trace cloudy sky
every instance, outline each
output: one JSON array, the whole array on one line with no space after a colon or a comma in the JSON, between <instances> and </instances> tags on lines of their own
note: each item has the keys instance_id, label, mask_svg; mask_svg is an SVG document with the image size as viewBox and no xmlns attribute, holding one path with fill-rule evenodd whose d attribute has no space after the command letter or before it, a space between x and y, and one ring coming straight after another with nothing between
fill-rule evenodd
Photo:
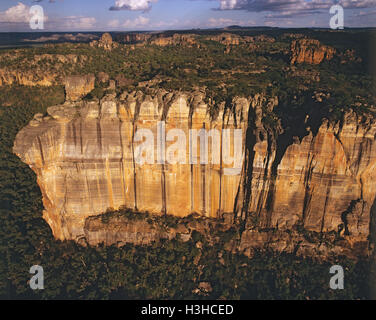
<instances>
[{"instance_id":1,"label":"cloudy sky","mask_svg":"<svg viewBox=\"0 0 376 320\"><path fill-rule=\"evenodd\" d=\"M231 25L254 26L299 27L329 27L330 14L329 9L338 0L0 0L0 32L19 31L32 31L29 26L30 16L30 6L39 5L43 8L45 18L44 31L112 31L185 29L222 27ZM339 0L338 3L344 8L345 22L345 27L376 27L376 0Z\"/></svg>"}]
</instances>

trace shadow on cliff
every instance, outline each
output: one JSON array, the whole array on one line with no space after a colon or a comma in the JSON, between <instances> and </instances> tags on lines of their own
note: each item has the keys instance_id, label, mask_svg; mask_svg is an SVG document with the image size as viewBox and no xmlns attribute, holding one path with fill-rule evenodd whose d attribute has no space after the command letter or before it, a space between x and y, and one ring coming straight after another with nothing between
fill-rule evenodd
<instances>
[{"instance_id":1,"label":"shadow on cliff","mask_svg":"<svg viewBox=\"0 0 376 320\"><path fill-rule=\"evenodd\" d=\"M259 215L263 209L267 210L263 223L263 227L270 228L275 194L275 186L278 173L278 168L286 152L288 147L297 142L301 142L303 138L307 136L311 133L313 137L317 135L319 129L325 118L332 122L339 122L341 129L345 112L339 113L333 113L328 103L317 103L312 98L313 92L307 92L305 95L298 98L290 96L280 99L279 105L273 110L273 116L279 119L278 122L268 121L265 112L262 120L266 135L260 134L261 139L256 137L255 114L251 112L252 108L250 108L249 125L247 132L246 142L245 159L243 171L244 176L243 182L244 194L244 200L242 204L242 219L247 219L249 205L251 201L252 189L253 165L255 155L254 148L255 144L260 140L267 139L267 157L263 176L265 188L265 181L269 178L270 184L268 188L261 192L267 192L265 208L262 207L262 202L260 199L256 214Z\"/></svg>"},{"instance_id":2,"label":"shadow on cliff","mask_svg":"<svg viewBox=\"0 0 376 320\"><path fill-rule=\"evenodd\" d=\"M371 208L370 213L370 234L369 236L370 248L372 252L370 260L370 265L368 277L369 293L369 298L373 300L376 300L376 252L375 248L376 242L376 197Z\"/></svg>"}]
</instances>

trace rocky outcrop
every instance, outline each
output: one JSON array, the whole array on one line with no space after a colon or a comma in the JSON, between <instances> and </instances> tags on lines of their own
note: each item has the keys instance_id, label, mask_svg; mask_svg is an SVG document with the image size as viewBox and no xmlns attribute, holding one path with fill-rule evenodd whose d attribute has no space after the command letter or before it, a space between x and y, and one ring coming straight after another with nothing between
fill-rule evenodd
<instances>
[{"instance_id":1,"label":"rocky outcrop","mask_svg":"<svg viewBox=\"0 0 376 320\"><path fill-rule=\"evenodd\" d=\"M7 85L41 86L62 85L67 71L66 65L70 65L81 66L88 61L88 57L84 55L69 54L65 55L59 54L46 54L34 55L32 58L28 57L21 59L19 53L15 52L13 56L6 53L1 55L0 56L0 60L3 60L7 62L7 66L0 68L0 86ZM15 62L17 58L21 61Z\"/></svg>"},{"instance_id":2,"label":"rocky outcrop","mask_svg":"<svg viewBox=\"0 0 376 320\"><path fill-rule=\"evenodd\" d=\"M99 72L96 77L96 79L97 79L99 83L107 83L110 79L109 75L107 73L103 72Z\"/></svg>"},{"instance_id":3,"label":"rocky outcrop","mask_svg":"<svg viewBox=\"0 0 376 320\"><path fill-rule=\"evenodd\" d=\"M151 41L150 43L155 45L162 46L174 45L187 46L193 46L196 44L196 40L197 36L190 34L174 34L173 36L167 37L164 36L158 37L152 40Z\"/></svg>"},{"instance_id":4,"label":"rocky outcrop","mask_svg":"<svg viewBox=\"0 0 376 320\"><path fill-rule=\"evenodd\" d=\"M327 46L321 44L318 40L312 39L300 39L298 40L294 40L291 45L291 64L302 63L315 64L319 64L325 60L331 60L336 52L334 48Z\"/></svg>"},{"instance_id":5,"label":"rocky outcrop","mask_svg":"<svg viewBox=\"0 0 376 320\"><path fill-rule=\"evenodd\" d=\"M118 99L113 95L107 95L100 101L79 101L49 108L47 117L39 115L17 135L13 151L36 172L45 208L44 216L58 239L79 239L87 234L89 217L104 212L109 208L118 209L122 206L159 215L166 214L182 217L195 213L208 218L220 218L225 213L231 213L232 222L241 221L243 226L240 247L242 251L266 243L282 250L295 252L304 235L319 239L317 243L306 242L299 250L315 250L324 245L323 238L328 239L328 249L332 244L329 236L339 237L348 251L366 252L370 231L371 209L375 199L376 159L376 122L371 118L362 119L349 111L341 121L320 120L315 128L307 117L302 123L306 131L296 137L277 122L271 127L270 114L278 103L278 99L257 95L246 98L234 98L230 104L213 107L201 92L187 93L158 91L148 94L138 92L124 93ZM192 129L211 132L211 138L198 140ZM292 236L290 230L300 230L297 236ZM152 141L154 146L151 150L146 141ZM206 162L202 149L208 151ZM240 149L236 147L235 141L240 141Z\"/></svg>"},{"instance_id":6,"label":"rocky outcrop","mask_svg":"<svg viewBox=\"0 0 376 320\"><path fill-rule=\"evenodd\" d=\"M19 70L13 70L5 68L1 68L0 71L0 86L9 85L13 85L36 86L52 86L58 82L57 76L54 74L44 73L37 73L29 71L20 72Z\"/></svg>"},{"instance_id":7,"label":"rocky outcrop","mask_svg":"<svg viewBox=\"0 0 376 320\"><path fill-rule=\"evenodd\" d=\"M181 34L177 33L170 35L163 33L152 33L154 34L146 33L133 33L125 36L123 41L127 44L136 44L143 45L150 44L160 46L189 46L187 47L199 46L201 45L199 40L201 36L194 34ZM203 37L202 39L207 40L218 42L226 46L235 46L243 44L252 43L254 44L264 42L268 42L270 43L275 41L274 37L267 36L262 34L254 37L248 36L241 36L236 34L230 33L222 33L220 34L212 35Z\"/></svg>"},{"instance_id":8,"label":"rocky outcrop","mask_svg":"<svg viewBox=\"0 0 376 320\"><path fill-rule=\"evenodd\" d=\"M268 36L262 34L257 36L252 37L250 36L240 36L236 34L228 33L222 33L220 34L207 37L205 38L208 40L215 41L227 46L231 45L236 46L242 44L250 43L255 44L263 42L271 43L275 42L275 38Z\"/></svg>"},{"instance_id":9,"label":"rocky outcrop","mask_svg":"<svg viewBox=\"0 0 376 320\"><path fill-rule=\"evenodd\" d=\"M224 45L238 45L243 41L242 37L234 34L228 33L222 33L222 34L211 36L206 38L209 40L218 42Z\"/></svg>"},{"instance_id":10,"label":"rocky outcrop","mask_svg":"<svg viewBox=\"0 0 376 320\"><path fill-rule=\"evenodd\" d=\"M339 54L341 64L352 63L361 63L362 61L363 60L359 57L354 49L349 49Z\"/></svg>"},{"instance_id":11,"label":"rocky outcrop","mask_svg":"<svg viewBox=\"0 0 376 320\"><path fill-rule=\"evenodd\" d=\"M37 43L50 42L58 42L56 41L63 42L67 42L65 41L74 42L83 42L92 40L98 38L98 36L93 34L89 34L85 33L85 34L81 33L75 34L67 33L69 34L53 34L49 36L42 36L38 38L34 39L25 39L22 41L27 42L33 42Z\"/></svg>"},{"instance_id":12,"label":"rocky outcrop","mask_svg":"<svg viewBox=\"0 0 376 320\"><path fill-rule=\"evenodd\" d=\"M69 101L76 101L81 99L82 98L94 89L95 83L95 76L93 75L80 76L76 75L78 76L69 76L65 78L65 84L66 100Z\"/></svg>"},{"instance_id":13,"label":"rocky outcrop","mask_svg":"<svg viewBox=\"0 0 376 320\"><path fill-rule=\"evenodd\" d=\"M114 42L111 35L108 33L104 33L101 37L99 41L95 40L90 43L90 46L93 47L103 48L105 50L110 51L113 49L118 47L118 43Z\"/></svg>"},{"instance_id":14,"label":"rocky outcrop","mask_svg":"<svg viewBox=\"0 0 376 320\"><path fill-rule=\"evenodd\" d=\"M152 36L151 34L145 33L131 33L124 36L124 41L126 44L141 43L139 42L143 43L147 42Z\"/></svg>"},{"instance_id":15,"label":"rocky outcrop","mask_svg":"<svg viewBox=\"0 0 376 320\"><path fill-rule=\"evenodd\" d=\"M194 34L181 34L177 33L170 35L163 33L133 33L125 36L123 41L127 44L135 44L144 45L148 44L160 46L187 46L191 47L197 45L198 36Z\"/></svg>"},{"instance_id":16,"label":"rocky outcrop","mask_svg":"<svg viewBox=\"0 0 376 320\"><path fill-rule=\"evenodd\" d=\"M191 215L184 218L163 217L141 213L131 213L126 209L122 209L118 212L112 212L101 215L88 217L85 221L84 230L84 236L75 240L84 245L96 246L100 244L121 246L131 243L137 245L147 245L164 240L178 239L185 242L195 239L195 233L201 235L211 246L216 245L234 253L242 253L250 257L258 250L270 250L294 254L299 256L310 257L327 260L339 256L345 256L355 260L368 254L368 247L366 243L354 245L347 240L333 233L320 234L313 232L308 232L298 228L293 228L288 230L270 229L258 227L255 219L251 216L247 218L244 230L240 230L240 225L233 225L233 214L225 214L216 219L195 215ZM200 247L200 242L197 242L196 246Z\"/></svg>"},{"instance_id":17,"label":"rocky outcrop","mask_svg":"<svg viewBox=\"0 0 376 320\"><path fill-rule=\"evenodd\" d=\"M189 129L199 130L204 128L221 130L224 125L223 118L224 110L220 111L216 119L211 119L201 93L191 95L157 91L154 96L145 95L140 92L125 95L119 100L115 100L113 96L107 96L99 102L76 102L54 107L48 109L49 117L41 122L39 126L29 126L19 133L14 151L38 173L39 184L43 190L47 219L58 238L74 238L82 234L85 217L103 212L108 208L118 208L123 205L154 213L166 213L184 216L196 211L205 216L217 216L218 211L232 211L240 175L225 175L222 171L235 165L226 158L227 164L220 165L217 158L215 165L200 164L200 154L197 150L197 164L189 164ZM148 129L157 137L157 123L162 120L166 123L166 132L175 129L181 129L187 140L182 142L184 164L169 164L166 157L165 164L159 164L161 155L154 152L155 163L135 163L136 147L141 143L134 141L136 129ZM246 123L241 124L242 108L248 105L247 99L239 99L237 121L232 113L226 113L226 128L244 127ZM35 159L34 147L39 149L39 157ZM216 150L219 151L221 141L217 141ZM209 147L209 160L213 156ZM52 191L50 183L54 185Z\"/></svg>"},{"instance_id":18,"label":"rocky outcrop","mask_svg":"<svg viewBox=\"0 0 376 320\"><path fill-rule=\"evenodd\" d=\"M132 243L138 245L147 245L153 242L165 239L171 240L178 237L185 242L191 239L193 232L197 232L203 235L212 243L219 240L215 236L211 231L213 228L220 232L228 231L231 225L227 224L218 219L214 220L203 217L191 215L183 219L174 219L170 216L167 220L154 215L154 216L143 213L128 213L125 208L125 214L113 213L88 217L85 221L84 229L85 235L82 239L91 245L97 245L104 243L107 245L116 245L120 246L127 243Z\"/></svg>"},{"instance_id":19,"label":"rocky outcrop","mask_svg":"<svg viewBox=\"0 0 376 320\"><path fill-rule=\"evenodd\" d=\"M324 119L317 132L312 132L309 128L304 138L295 137L290 145L285 150L281 145L283 141L283 134L274 146L267 142L257 143L253 149L254 153L252 175L252 185L249 191L249 199L246 203L249 212L254 212L261 226L268 228L288 229L300 223L305 230L322 233L336 231L346 234L354 243L366 241L369 234L371 210L375 197L376 189L372 184L372 180L376 177L374 166L376 162L376 146L374 138L376 131L376 125L373 119L363 124L359 118L353 113L348 113L341 123L330 123Z\"/></svg>"}]
</instances>

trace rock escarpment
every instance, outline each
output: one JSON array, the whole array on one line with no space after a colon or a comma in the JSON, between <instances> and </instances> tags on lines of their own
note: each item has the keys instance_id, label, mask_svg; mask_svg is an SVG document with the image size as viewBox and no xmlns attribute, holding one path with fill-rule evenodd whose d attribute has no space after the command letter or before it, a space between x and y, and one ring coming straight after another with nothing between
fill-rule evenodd
<instances>
[{"instance_id":1,"label":"rock escarpment","mask_svg":"<svg viewBox=\"0 0 376 320\"><path fill-rule=\"evenodd\" d=\"M113 49L118 47L118 43L114 42L111 35L108 33L104 33L101 37L99 41L95 40L90 43L90 46L95 47L102 48L105 50L110 51Z\"/></svg>"},{"instance_id":2,"label":"rock escarpment","mask_svg":"<svg viewBox=\"0 0 376 320\"><path fill-rule=\"evenodd\" d=\"M16 49L13 55L4 53L0 57L0 61L4 60L7 62L6 66L0 68L0 86L11 85L38 86L44 86L63 85L68 67L74 65L78 67L83 65L91 59L84 55L70 54L37 54L32 57L23 57Z\"/></svg>"},{"instance_id":3,"label":"rock escarpment","mask_svg":"<svg viewBox=\"0 0 376 320\"><path fill-rule=\"evenodd\" d=\"M220 218L226 213L231 213L231 222L242 221L241 250L246 251L253 246L268 243L278 249L294 252L297 243L302 243L302 238L289 236L292 229L320 235L330 234L341 239L342 245L350 249L367 248L370 233L371 211L376 192L376 147L375 143L376 123L372 118L362 119L349 111L340 122L330 122L323 119L316 128L310 128L306 118L304 135L290 137L278 122L272 131L264 119L278 105L278 99L257 95L247 98L235 98L229 103L213 107L202 92L184 93L158 90L148 95L141 92L124 93L118 98L109 94L100 101L79 101L49 108L47 116L37 115L31 123L18 133L13 151L36 172L45 208L44 216L58 239L77 239L85 237L85 223L89 217L104 212L109 208L117 209L123 206L156 214L168 214L184 217L194 212L204 217ZM146 141L148 135L135 139L140 129L150 131L155 147L151 155L144 150L138 154L140 145ZM215 129L209 139L196 139L197 145L193 145L192 129L209 131ZM236 164L239 151L234 144L236 131L241 142L241 162ZM200 152L208 147L208 160L219 154L219 161L202 161L205 156ZM166 161L172 153L179 158L179 164ZM161 143L166 145L166 153L161 152L158 147ZM163 123L166 135L161 132L158 123ZM139 156L145 157L146 164L138 162ZM186 137L185 141L179 140L179 131ZM217 138L218 149L211 143ZM190 157L196 146L196 157ZM322 246L320 239L313 247ZM227 136L224 129L231 129Z\"/></svg>"},{"instance_id":4,"label":"rock escarpment","mask_svg":"<svg viewBox=\"0 0 376 320\"><path fill-rule=\"evenodd\" d=\"M144 33L139 34L137 33L133 33L125 36L123 41L127 44L134 44L145 45L150 44L160 46L182 46L195 47L193 46L201 47L199 34L183 34L175 33L171 35L167 35L163 33L154 33L150 34ZM201 40L206 40L217 42L227 47L232 46L236 46L246 44L251 44L255 47L257 43L261 43L266 42L271 43L275 42L275 38L261 34L258 36L242 36L231 33L221 33L221 34L206 36L201 38Z\"/></svg>"},{"instance_id":5,"label":"rock escarpment","mask_svg":"<svg viewBox=\"0 0 376 320\"><path fill-rule=\"evenodd\" d=\"M197 44L197 36L189 34L175 34L169 37L158 37L152 40L151 41L150 43L155 45L162 46L175 45L188 46L192 46Z\"/></svg>"},{"instance_id":6,"label":"rock escarpment","mask_svg":"<svg viewBox=\"0 0 376 320\"><path fill-rule=\"evenodd\" d=\"M294 40L291 45L291 64L300 63L315 64L319 64L325 60L331 60L336 52L334 48L321 44L318 40L312 39L301 39L297 40Z\"/></svg>"},{"instance_id":7,"label":"rock escarpment","mask_svg":"<svg viewBox=\"0 0 376 320\"><path fill-rule=\"evenodd\" d=\"M103 212L110 208L117 208L124 206L154 213L163 213L185 216L195 211L205 216L216 217L220 211L229 212L233 210L240 175L225 175L222 171L233 168L234 163L221 164L219 158L212 164L202 164L200 150L196 148L196 164L191 164L189 157L189 149L190 129L218 129L218 133L224 128L243 128L244 132L247 126L247 111L249 103L247 99L236 99L236 113L219 111L215 119L209 116L203 94L198 92L192 95L159 91L153 96L145 95L140 92L123 95L118 101L111 95L106 96L100 101L66 103L65 105L48 108L48 117L35 119L19 133L15 143L14 151L37 172L39 184L43 192L46 211L46 218L52 227L55 236L61 239L74 238L82 234L85 217ZM156 161L140 164L135 161L136 153L141 141L135 142L135 133L139 130L149 130L154 136L155 149L153 155ZM168 160L169 147L177 137L168 135L179 129L183 133L186 139L180 142L180 150L185 151L179 157L180 164L171 164ZM166 135L163 139L166 144L166 153L158 155L157 139L158 135L158 121L164 121ZM222 146L222 139L218 134L216 148L217 153ZM212 147L208 146L208 159L212 159ZM230 148L230 135L226 148ZM236 170L240 173L241 162ZM161 156L167 160L161 162ZM245 135L240 140L245 139Z\"/></svg>"},{"instance_id":8,"label":"rock escarpment","mask_svg":"<svg viewBox=\"0 0 376 320\"><path fill-rule=\"evenodd\" d=\"M66 100L71 101L75 101L79 100L89 93L94 89L95 83L95 76L93 75L87 75L85 76L69 76L65 78L65 86Z\"/></svg>"},{"instance_id":9,"label":"rock escarpment","mask_svg":"<svg viewBox=\"0 0 376 320\"><path fill-rule=\"evenodd\" d=\"M56 83L56 76L52 74L35 74L35 72L26 71L24 72L20 72L17 70L9 70L6 68L2 68L0 71L0 86L18 84L18 85L33 86L50 86Z\"/></svg>"}]
</instances>

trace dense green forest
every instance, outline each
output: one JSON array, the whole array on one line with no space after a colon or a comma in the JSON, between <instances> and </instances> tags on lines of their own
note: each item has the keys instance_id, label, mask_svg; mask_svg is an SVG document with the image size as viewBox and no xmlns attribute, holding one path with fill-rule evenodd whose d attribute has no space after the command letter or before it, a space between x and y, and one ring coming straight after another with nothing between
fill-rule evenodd
<instances>
[{"instance_id":1,"label":"dense green forest","mask_svg":"<svg viewBox=\"0 0 376 320\"><path fill-rule=\"evenodd\" d=\"M50 228L42 218L42 200L34 172L12 153L13 142L18 131L30 121L36 113L45 114L47 107L64 102L64 90L62 86L46 87L1 86L0 94L0 298L7 299L239 299L365 299L370 297L371 262L367 260L353 261L338 257L329 262L320 262L307 258L303 259L290 254L279 254L271 252L258 252L250 259L242 255L229 253L223 245L211 246L197 234L188 243L177 240L159 242L147 247L128 244L120 248L113 246L86 247L71 241L58 241L53 238ZM349 31L334 37L329 31L304 30L305 34L341 51L352 47L360 56L362 61L353 61L343 64L339 58L317 65L290 65L289 54L291 39L285 37L282 30L269 30L268 34L275 37L276 41L261 43L253 50L247 45L234 46L225 54L226 47L217 42L200 39L201 47L168 46L160 47L153 45L132 48L123 44L109 52L88 44L50 45L17 50L17 56L8 50L2 50L1 68L8 68L22 73L26 71L56 73L60 76L104 72L111 78L123 77L123 85L117 86L117 92L139 88L141 82L153 80L148 87L190 91L202 87L216 103L230 99L236 95L247 96L260 92L279 97L279 106L264 118L264 125L273 127L275 119L281 119L285 128L292 123L302 123L310 112L320 113L320 117L339 118L349 107L360 112L374 112L368 105L375 104L370 69L371 60L366 49L369 35L367 31ZM329 290L329 267L337 263L345 268L345 290ZM32 265L43 265L45 276L45 290L31 291L28 282L31 277L29 270ZM47 58L34 62L34 56L45 54L71 54L86 57L75 64L49 62ZM311 101L316 92L329 93L327 103L318 105ZM97 86L88 98L103 96L107 84ZM211 292L201 292L196 290L201 282L209 282L212 288ZM299 130L306 130L293 125L291 136L300 134ZM255 35L245 30L238 30L239 35ZM202 248L198 248L197 242L202 242Z\"/></svg>"},{"instance_id":2,"label":"dense green forest","mask_svg":"<svg viewBox=\"0 0 376 320\"><path fill-rule=\"evenodd\" d=\"M92 47L88 43L48 45L18 50L16 56L8 50L1 51L0 66L22 73L32 70L39 74L57 74L63 76L73 74L83 74L105 72L113 79L121 76L123 80L117 91L136 89L140 83L151 81L147 87L163 88L170 90L183 90L190 91L196 88L205 88L207 92L217 103L236 95L247 96L262 92L272 95L285 96L311 96L315 92L331 93L331 105L340 108L347 108L359 104L375 104L371 72L373 57L370 49L373 33L369 30L351 30L334 34L327 30L277 30L259 31L242 29L232 31L235 35L246 36L259 36L264 33L269 37L273 37L273 41L259 41L227 46L217 41L207 40L208 34L202 35L197 31L197 45L189 46L176 45L162 46L147 44L139 46L121 45L109 51L96 47ZM298 64L290 65L290 46L295 36L304 36L308 38L320 40L322 44L331 46L337 51L333 59L317 65ZM48 55L72 55L78 58L76 64L69 60L63 63L52 60ZM119 41L122 35L117 35ZM349 54L353 49L354 55Z\"/></svg>"},{"instance_id":3,"label":"dense green forest","mask_svg":"<svg viewBox=\"0 0 376 320\"><path fill-rule=\"evenodd\" d=\"M114 246L85 247L71 241L60 242L54 239L48 226L42 218L42 201L35 174L12 153L13 142L16 134L37 112L45 113L49 105L61 103L64 96L63 87L43 88L13 87L1 90L0 101L5 101L7 96L12 95L12 107L2 106L0 111L0 298L10 299L196 299L364 299L368 297L369 270L370 266L367 261L353 262L344 258L338 258L330 262L320 263L307 258L303 259L287 254L278 254L271 252L259 252L251 259L244 256L230 253L221 246L212 247L197 234L188 243L177 240L160 242L148 247L129 245L119 248ZM329 269L332 264L341 264L345 270L345 290L329 290ZM32 265L43 265L45 276L45 290L32 291L28 284L30 277L29 270ZM212 288L211 292L196 291L200 282L209 282ZM197 241L202 242L202 249L197 246Z\"/></svg>"}]
</instances>

